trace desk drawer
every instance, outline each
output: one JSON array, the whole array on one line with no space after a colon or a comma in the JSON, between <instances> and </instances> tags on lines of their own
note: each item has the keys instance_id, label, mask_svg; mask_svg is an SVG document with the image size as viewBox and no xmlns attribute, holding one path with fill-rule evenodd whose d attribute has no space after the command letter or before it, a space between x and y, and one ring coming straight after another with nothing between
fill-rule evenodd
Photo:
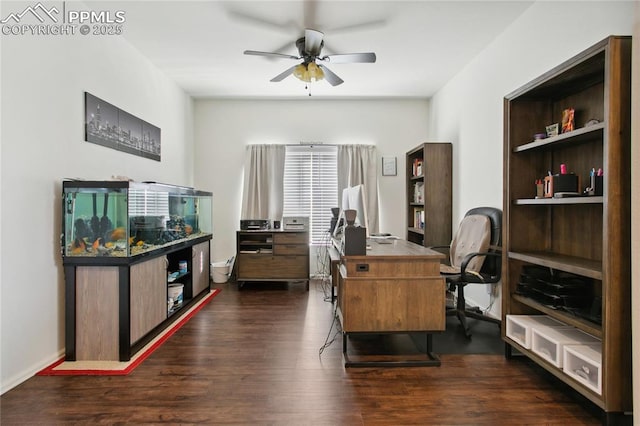
<instances>
[{"instance_id":1,"label":"desk drawer","mask_svg":"<svg viewBox=\"0 0 640 426\"><path fill-rule=\"evenodd\" d=\"M441 278L413 278L366 279L345 277L342 267L339 280L338 297L343 332L401 332L424 331L443 331L445 327L445 280Z\"/></svg>"},{"instance_id":2,"label":"desk drawer","mask_svg":"<svg viewBox=\"0 0 640 426\"><path fill-rule=\"evenodd\" d=\"M273 242L276 244L303 244L308 245L309 243L308 236L308 232L297 232L281 233L273 232Z\"/></svg>"},{"instance_id":3,"label":"desk drawer","mask_svg":"<svg viewBox=\"0 0 640 426\"><path fill-rule=\"evenodd\" d=\"M277 256L253 254L242 254L238 260L238 280L261 279L309 279L309 256Z\"/></svg>"},{"instance_id":4,"label":"desk drawer","mask_svg":"<svg viewBox=\"0 0 640 426\"><path fill-rule=\"evenodd\" d=\"M307 245L293 244L278 244L273 247L274 255L307 255L309 251L309 247Z\"/></svg>"},{"instance_id":5,"label":"desk drawer","mask_svg":"<svg viewBox=\"0 0 640 426\"><path fill-rule=\"evenodd\" d=\"M372 259L364 256L358 259L352 258L343 258L342 262L345 266L346 276L350 278L367 278L376 279L382 277L404 278L427 277L431 277L435 278L440 277L440 269L438 260L426 260L422 258L398 258L390 256L385 258Z\"/></svg>"}]
</instances>

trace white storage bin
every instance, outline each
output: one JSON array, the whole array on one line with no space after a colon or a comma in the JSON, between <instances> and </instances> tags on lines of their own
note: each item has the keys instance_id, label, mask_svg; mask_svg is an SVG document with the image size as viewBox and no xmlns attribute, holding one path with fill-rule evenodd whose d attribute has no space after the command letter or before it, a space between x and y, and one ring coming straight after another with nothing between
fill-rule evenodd
<instances>
[{"instance_id":1,"label":"white storage bin","mask_svg":"<svg viewBox=\"0 0 640 426\"><path fill-rule=\"evenodd\" d=\"M592 343L599 343L600 341L594 337L579 330L574 328L555 328L547 327L545 328L533 328L532 333L531 350L558 368L562 368L564 355L563 348L567 345L578 345Z\"/></svg>"},{"instance_id":2,"label":"white storage bin","mask_svg":"<svg viewBox=\"0 0 640 426\"><path fill-rule=\"evenodd\" d=\"M587 345L568 345L564 346L564 350L563 369L564 373L573 378L598 394L602 395L602 348L601 344L589 344Z\"/></svg>"},{"instance_id":3,"label":"white storage bin","mask_svg":"<svg viewBox=\"0 0 640 426\"><path fill-rule=\"evenodd\" d=\"M571 327L546 315L506 315L506 336L508 337L526 349L531 349L531 331L533 327Z\"/></svg>"}]
</instances>

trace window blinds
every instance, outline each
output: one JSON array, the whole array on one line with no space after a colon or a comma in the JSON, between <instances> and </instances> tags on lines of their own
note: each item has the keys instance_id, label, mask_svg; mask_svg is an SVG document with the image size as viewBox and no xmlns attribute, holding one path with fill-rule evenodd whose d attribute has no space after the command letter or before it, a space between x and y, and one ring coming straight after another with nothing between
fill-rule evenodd
<instances>
[{"instance_id":1,"label":"window blinds","mask_svg":"<svg viewBox=\"0 0 640 426\"><path fill-rule=\"evenodd\" d=\"M308 146L287 146L285 159L284 182L284 216L309 216L311 244L320 244L327 241L327 232L330 227L332 215L331 208L338 207L337 182L337 147L320 145Z\"/></svg>"}]
</instances>

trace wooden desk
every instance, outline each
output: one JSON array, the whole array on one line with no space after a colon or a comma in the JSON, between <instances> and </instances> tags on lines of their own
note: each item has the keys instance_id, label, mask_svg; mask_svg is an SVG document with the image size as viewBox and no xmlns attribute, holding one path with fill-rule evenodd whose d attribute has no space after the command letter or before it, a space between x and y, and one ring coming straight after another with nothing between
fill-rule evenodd
<instances>
[{"instance_id":1,"label":"wooden desk","mask_svg":"<svg viewBox=\"0 0 640 426\"><path fill-rule=\"evenodd\" d=\"M369 240L370 249L365 256L341 256L337 289L337 313L342 326L343 340L343 352L346 367L361 366L379 366L440 365L439 358L431 352L431 333L445 330L445 280L440 276L439 265L444 255L435 251L404 240L395 240L390 244L381 244L373 240ZM425 332L427 339L427 360L386 361L366 361L358 362L350 360L347 353L348 334L356 333L410 333Z\"/></svg>"}]
</instances>

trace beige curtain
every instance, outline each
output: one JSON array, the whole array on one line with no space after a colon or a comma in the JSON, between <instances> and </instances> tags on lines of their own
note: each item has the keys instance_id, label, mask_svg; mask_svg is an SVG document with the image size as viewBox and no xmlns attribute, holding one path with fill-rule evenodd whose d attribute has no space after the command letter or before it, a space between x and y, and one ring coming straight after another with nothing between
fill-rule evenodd
<instances>
[{"instance_id":1,"label":"beige curtain","mask_svg":"<svg viewBox=\"0 0 640 426\"><path fill-rule=\"evenodd\" d=\"M244 171L244 183L241 215L241 219L256 219L281 220L283 213L283 187L284 169L286 149L285 145L248 145L246 152Z\"/></svg>"},{"instance_id":2,"label":"beige curtain","mask_svg":"<svg viewBox=\"0 0 640 426\"><path fill-rule=\"evenodd\" d=\"M369 233L379 233L378 194L377 171L377 151L375 145L338 145L338 194L342 194L342 190L347 187L363 184L366 192L366 199Z\"/></svg>"}]
</instances>

